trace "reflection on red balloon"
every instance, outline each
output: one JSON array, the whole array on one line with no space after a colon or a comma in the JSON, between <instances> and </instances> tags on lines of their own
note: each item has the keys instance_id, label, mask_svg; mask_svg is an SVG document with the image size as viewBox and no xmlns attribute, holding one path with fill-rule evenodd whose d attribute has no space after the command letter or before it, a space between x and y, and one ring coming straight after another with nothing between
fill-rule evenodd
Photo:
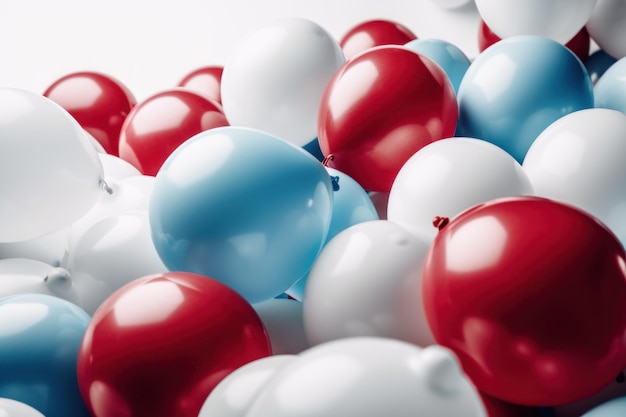
<instances>
[{"instance_id":1,"label":"reflection on red balloon","mask_svg":"<svg viewBox=\"0 0 626 417\"><path fill-rule=\"evenodd\" d=\"M209 98L221 104L221 81L223 70L223 66L209 66L196 69L185 76L178 84L178 86L190 89Z\"/></svg>"},{"instance_id":2,"label":"reflection on red balloon","mask_svg":"<svg viewBox=\"0 0 626 417\"><path fill-rule=\"evenodd\" d=\"M516 197L487 202L466 211L454 219L438 233L426 258L423 271L423 300L428 321L437 342L452 349L456 353L469 377L482 392L507 402L536 406L553 406L580 400L590 396L609 384L623 369L626 361L626 316L623 311L626 300L626 253L613 233L587 213L568 205L537 197Z\"/></svg>"},{"instance_id":3,"label":"reflection on red balloon","mask_svg":"<svg viewBox=\"0 0 626 417\"><path fill-rule=\"evenodd\" d=\"M127 87L115 78L104 74L93 72L76 72L62 77L49 86L45 91L44 95L61 106L73 116L83 128L89 132L102 146L107 153L118 157L118 146L120 131L125 119L136 103L135 97Z\"/></svg>"},{"instance_id":4,"label":"reflection on red balloon","mask_svg":"<svg viewBox=\"0 0 626 417\"><path fill-rule=\"evenodd\" d=\"M585 26L564 46L569 48L581 61L585 62L589 56L590 48L590 36ZM479 25L478 39L479 51L483 51L490 46L501 40L486 24L481 18Z\"/></svg>"},{"instance_id":5,"label":"reflection on red balloon","mask_svg":"<svg viewBox=\"0 0 626 417\"><path fill-rule=\"evenodd\" d=\"M349 175L368 191L389 192L394 179L402 166L414 153L431 142L454 135L458 115L456 98L453 86L444 71L430 59L408 49L398 46L380 46L369 50L347 62L338 70L327 86L320 106L318 124L319 145L326 157L327 165Z\"/></svg>"},{"instance_id":6,"label":"reflection on red balloon","mask_svg":"<svg viewBox=\"0 0 626 417\"><path fill-rule=\"evenodd\" d=\"M128 116L121 130L119 148L120 157L133 165L145 175L156 175L161 166L172 152L181 144L196 134L209 129L228 125L220 105L209 99L188 89L178 88L158 93L136 105Z\"/></svg>"},{"instance_id":7,"label":"reflection on red balloon","mask_svg":"<svg viewBox=\"0 0 626 417\"><path fill-rule=\"evenodd\" d=\"M124 286L107 299L95 313L85 333L79 352L77 369L79 385L83 399L94 417L172 417L197 417L203 403L215 386L229 373L251 361L271 355L270 341L260 319L251 305L233 290L213 279L190 273L171 272L140 278Z\"/></svg>"},{"instance_id":8,"label":"reflection on red balloon","mask_svg":"<svg viewBox=\"0 0 626 417\"><path fill-rule=\"evenodd\" d=\"M366 50L377 46L388 45L403 45L418 38L413 32L405 26L394 21L378 19L380 20L369 20L361 23L352 28L341 38L340 43L344 55L347 60Z\"/></svg>"}]
</instances>

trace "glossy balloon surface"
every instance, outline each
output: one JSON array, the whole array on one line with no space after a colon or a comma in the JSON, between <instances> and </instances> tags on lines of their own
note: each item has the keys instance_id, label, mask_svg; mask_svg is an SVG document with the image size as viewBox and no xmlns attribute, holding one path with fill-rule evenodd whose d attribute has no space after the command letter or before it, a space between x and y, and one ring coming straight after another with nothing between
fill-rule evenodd
<instances>
[{"instance_id":1,"label":"glossy balloon surface","mask_svg":"<svg viewBox=\"0 0 626 417\"><path fill-rule=\"evenodd\" d=\"M593 88L585 67L570 50L555 41L535 36L522 36L504 40L487 49L474 60L462 81L458 92L459 108L459 135L486 140L504 149L521 163L530 145L545 128L560 117L575 111L593 107Z\"/></svg>"},{"instance_id":2,"label":"glossy balloon surface","mask_svg":"<svg viewBox=\"0 0 626 417\"><path fill-rule=\"evenodd\" d=\"M102 166L93 147L88 141L82 128L64 109L46 97L20 89L0 88L0 179L0 233L0 242L13 242L34 239L65 228L90 209L101 195Z\"/></svg>"},{"instance_id":3,"label":"glossy balloon surface","mask_svg":"<svg viewBox=\"0 0 626 417\"><path fill-rule=\"evenodd\" d=\"M120 134L119 153L120 157L133 165L141 172L146 175L156 175L161 166L170 154L181 144L196 134L209 129L229 125L219 104L193 91L180 88L167 90L153 95L136 105L126 119Z\"/></svg>"},{"instance_id":4,"label":"glossy balloon surface","mask_svg":"<svg viewBox=\"0 0 626 417\"><path fill-rule=\"evenodd\" d=\"M613 380L623 370L626 347L626 317L618 313L626 300L626 255L623 247L611 232L593 217L575 207L539 197L513 197L486 202L466 211L454 219L439 232L426 258L423 273L423 300L429 325L437 342L453 350L460 360L465 371L479 390L504 401L533 406L552 406L579 400L594 394Z\"/></svg>"},{"instance_id":5,"label":"glossy balloon surface","mask_svg":"<svg viewBox=\"0 0 626 417\"><path fill-rule=\"evenodd\" d=\"M622 212L626 204L626 184L623 180L626 176L626 142L624 134L626 130L626 114L615 110L595 108L572 113L556 121L542 132L530 149L523 163L523 167L531 181L537 195L557 200L574 205L588 212L600 220L614 232L622 242L626 244L626 220Z\"/></svg>"},{"instance_id":6,"label":"glossy balloon surface","mask_svg":"<svg viewBox=\"0 0 626 417\"><path fill-rule=\"evenodd\" d=\"M63 76L50 85L45 91L44 95L68 111L82 127L97 139L107 153L117 156L120 132L125 119L137 102L135 96L122 82L111 76L97 72L77 72Z\"/></svg>"},{"instance_id":7,"label":"glossy balloon surface","mask_svg":"<svg viewBox=\"0 0 626 417\"><path fill-rule=\"evenodd\" d=\"M540 36L552 39L561 43L565 43L574 37L585 25L589 19L596 4L596 0L475 0L480 15L487 25L501 38L506 38L524 35L531 35Z\"/></svg>"},{"instance_id":8,"label":"glossy balloon surface","mask_svg":"<svg viewBox=\"0 0 626 417\"><path fill-rule=\"evenodd\" d=\"M388 192L397 173L412 154L427 144L454 134L457 118L457 103L453 86L443 69L429 58L401 46L381 46L369 50L349 61L337 72L327 87L319 111L319 143L329 166L347 174L367 190Z\"/></svg>"},{"instance_id":9,"label":"glossy balloon surface","mask_svg":"<svg viewBox=\"0 0 626 417\"><path fill-rule=\"evenodd\" d=\"M281 18L264 24L247 35L230 54L223 71L221 93L224 112L231 125L253 128L267 132L299 146L307 144L317 136L317 112L325 87L335 72L345 61L338 43L322 26L310 20L301 18Z\"/></svg>"},{"instance_id":10,"label":"glossy balloon surface","mask_svg":"<svg viewBox=\"0 0 626 417\"><path fill-rule=\"evenodd\" d=\"M351 28L348 32L344 34L340 41L341 48L346 59L351 59L355 56L366 50L377 46L390 45L403 45L418 38L409 28L402 24L394 21L383 19L375 19L362 22Z\"/></svg>"},{"instance_id":11,"label":"glossy balloon surface","mask_svg":"<svg viewBox=\"0 0 626 417\"><path fill-rule=\"evenodd\" d=\"M626 39L626 3L621 0L597 0L597 4L587 24L590 35L600 48L616 59L620 59L626 56L626 42L623 41Z\"/></svg>"},{"instance_id":12,"label":"glossy balloon surface","mask_svg":"<svg viewBox=\"0 0 626 417\"><path fill-rule=\"evenodd\" d=\"M469 417L486 417L479 395L463 373L452 353L441 346L433 346L423 349L411 344L391 339L368 337L356 337L330 342L316 346L300 354L271 379L257 397L245 417L325 417L333 415L351 417L371 417L385 415L404 417L420 415L461 415Z\"/></svg>"},{"instance_id":13,"label":"glossy balloon surface","mask_svg":"<svg viewBox=\"0 0 626 417\"><path fill-rule=\"evenodd\" d=\"M307 272L325 241L330 223L332 206L332 187L329 174L322 164L304 150L276 137L260 131L236 127L228 127L209 131L198 135L179 148L166 162L156 179L149 210L153 239L158 253L168 269L202 273L227 284L253 303L270 299L282 293Z\"/></svg>"},{"instance_id":14,"label":"glossy balloon surface","mask_svg":"<svg viewBox=\"0 0 626 417\"><path fill-rule=\"evenodd\" d=\"M585 63L586 68L594 85L595 86L598 81L608 68L612 66L617 60L608 54L604 51L600 49L591 54Z\"/></svg>"},{"instance_id":15,"label":"glossy balloon surface","mask_svg":"<svg viewBox=\"0 0 626 417\"><path fill-rule=\"evenodd\" d=\"M419 239L401 226L389 221L378 220L358 224L343 231L326 245L315 262L307 280L303 300L305 329L308 339L312 345L347 337L364 336L373 336L393 338L423 346L431 345L434 341L426 320L421 300L421 271L429 243L426 239Z\"/></svg>"},{"instance_id":16,"label":"glossy balloon surface","mask_svg":"<svg viewBox=\"0 0 626 417\"><path fill-rule=\"evenodd\" d=\"M594 89L595 107L600 108L614 109L626 114L626 56L610 66L598 81Z\"/></svg>"},{"instance_id":17,"label":"glossy balloon surface","mask_svg":"<svg viewBox=\"0 0 626 417\"><path fill-rule=\"evenodd\" d=\"M182 80L178 84L178 86L190 89L209 98L221 104L221 80L223 72L223 66L208 66L196 69L184 76Z\"/></svg>"},{"instance_id":18,"label":"glossy balloon surface","mask_svg":"<svg viewBox=\"0 0 626 417\"><path fill-rule=\"evenodd\" d=\"M93 417L134 416L166 416L197 417L203 402L216 385L229 373L247 363L271 354L270 343L260 320L250 305L231 289L210 278L194 274L171 272L139 278L116 291L97 311L90 322L82 342L78 358L78 377L81 393Z\"/></svg>"},{"instance_id":19,"label":"glossy balloon surface","mask_svg":"<svg viewBox=\"0 0 626 417\"><path fill-rule=\"evenodd\" d=\"M0 398L0 415L8 417L46 417L35 409L21 402L5 398Z\"/></svg>"},{"instance_id":20,"label":"glossy balloon surface","mask_svg":"<svg viewBox=\"0 0 626 417\"><path fill-rule=\"evenodd\" d=\"M76 363L80 343L90 319L85 312L70 302L49 295L35 294L24 294L0 299L0 366L3 370L0 374L0 396L22 402L36 409L47 417L88 417L89 415L81 397L76 372Z\"/></svg>"}]
</instances>

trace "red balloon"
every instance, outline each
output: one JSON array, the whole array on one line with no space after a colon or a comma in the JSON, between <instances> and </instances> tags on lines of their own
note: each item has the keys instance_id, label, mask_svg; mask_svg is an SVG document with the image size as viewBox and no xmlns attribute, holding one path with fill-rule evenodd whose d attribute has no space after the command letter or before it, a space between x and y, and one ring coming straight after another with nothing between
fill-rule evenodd
<instances>
[{"instance_id":1,"label":"red balloon","mask_svg":"<svg viewBox=\"0 0 626 417\"><path fill-rule=\"evenodd\" d=\"M221 81L223 70L223 66L209 66L205 67L199 68L186 75L178 84L179 87L188 88L209 98L221 104Z\"/></svg>"},{"instance_id":2,"label":"red balloon","mask_svg":"<svg viewBox=\"0 0 626 417\"><path fill-rule=\"evenodd\" d=\"M136 105L128 116L121 130L119 148L119 156L133 165L145 175L155 176L169 155L181 144L196 134L209 129L228 125L220 105L209 99L188 89L178 88L161 92Z\"/></svg>"},{"instance_id":3,"label":"red balloon","mask_svg":"<svg viewBox=\"0 0 626 417\"><path fill-rule=\"evenodd\" d=\"M358 24L347 32L340 41L340 45L347 60L366 50L377 46L388 45L403 45L418 38L410 29L399 23L387 20L370 20Z\"/></svg>"},{"instance_id":4,"label":"red balloon","mask_svg":"<svg viewBox=\"0 0 626 417\"><path fill-rule=\"evenodd\" d=\"M589 56L590 46L590 36L585 26L565 45L582 61L586 61ZM485 50L485 49L501 40L486 24L481 18L479 26L478 41L480 53Z\"/></svg>"},{"instance_id":5,"label":"red balloon","mask_svg":"<svg viewBox=\"0 0 626 417\"><path fill-rule=\"evenodd\" d=\"M131 110L136 104L136 99L127 87L115 78L104 74L93 72L76 72L65 76L57 80L45 90L44 95L61 106L73 116L83 128L91 134L102 146L107 153L118 157L118 146L120 131L125 119Z\"/></svg>"},{"instance_id":6,"label":"red balloon","mask_svg":"<svg viewBox=\"0 0 626 417\"><path fill-rule=\"evenodd\" d=\"M481 393L481 398L487 412L487 417L542 417L542 415L535 407L524 406L513 404L502 401Z\"/></svg>"},{"instance_id":7,"label":"red balloon","mask_svg":"<svg viewBox=\"0 0 626 417\"><path fill-rule=\"evenodd\" d=\"M465 211L440 230L428 252L423 269L423 302L428 322L437 342L453 350L459 358L467 375L482 392L507 402L533 406L553 406L580 400L596 393L612 381L626 366L626 255L620 242L605 226L585 212L571 206L539 197L515 197L490 201Z\"/></svg>"},{"instance_id":8,"label":"red balloon","mask_svg":"<svg viewBox=\"0 0 626 417\"><path fill-rule=\"evenodd\" d=\"M320 106L318 124L318 139L320 147L326 157L326 164L353 177L365 190L388 192L402 165L417 151L431 142L454 135L458 113L454 89L445 72L430 59L403 47L397 46L381 46L369 50L347 62L338 70L327 86Z\"/></svg>"},{"instance_id":9,"label":"red balloon","mask_svg":"<svg viewBox=\"0 0 626 417\"><path fill-rule=\"evenodd\" d=\"M140 278L124 286L108 298L94 314L82 340L78 356L77 368L79 387L85 403L94 417L196 417L208 395L219 382L232 371L254 360L271 355L270 341L260 319L251 305L230 288L210 278L192 273L172 272Z\"/></svg>"}]
</instances>

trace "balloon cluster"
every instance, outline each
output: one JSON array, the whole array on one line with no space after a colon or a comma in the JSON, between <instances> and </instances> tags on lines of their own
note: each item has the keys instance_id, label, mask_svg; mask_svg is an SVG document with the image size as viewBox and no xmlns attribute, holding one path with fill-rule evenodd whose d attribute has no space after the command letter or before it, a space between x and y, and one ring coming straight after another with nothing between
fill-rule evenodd
<instances>
[{"instance_id":1,"label":"balloon cluster","mask_svg":"<svg viewBox=\"0 0 626 417\"><path fill-rule=\"evenodd\" d=\"M42 94L0 87L0 413L18 417L223 416L255 417L421 415L484 417L541 416L557 417L626 415L626 314L626 94L625 3L620 0L475 0L481 23L475 34L481 54L471 59L458 47L442 39L422 39L401 23L381 19L359 22L338 40L316 22L297 17L267 22L241 40L225 64L194 69L175 86L139 101L121 81L100 72L75 72L56 80ZM467 0L433 1L446 10L467 7Z\"/></svg>"}]
</instances>

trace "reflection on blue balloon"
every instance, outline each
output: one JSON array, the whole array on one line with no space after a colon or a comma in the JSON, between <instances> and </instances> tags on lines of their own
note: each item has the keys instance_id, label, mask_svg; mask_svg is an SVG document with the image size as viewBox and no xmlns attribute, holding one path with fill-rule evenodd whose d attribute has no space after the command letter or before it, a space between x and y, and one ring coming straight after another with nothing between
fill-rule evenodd
<instances>
[{"instance_id":1,"label":"reflection on blue balloon","mask_svg":"<svg viewBox=\"0 0 626 417\"><path fill-rule=\"evenodd\" d=\"M575 111L593 107L593 86L584 65L569 49L557 42L539 36L520 36L506 39L493 45L477 57L464 76L458 92L459 110L458 131L460 135L482 139L501 147L521 163L530 145L544 129L559 118Z\"/></svg>"},{"instance_id":2,"label":"reflection on blue balloon","mask_svg":"<svg viewBox=\"0 0 626 417\"><path fill-rule=\"evenodd\" d=\"M157 252L169 270L193 272L212 277L230 286L252 303L260 302L275 297L286 290L309 269L324 243L329 229L333 198L331 181L323 165L303 149L264 132L247 128L230 126L203 132L186 141L167 160L157 175L150 203L149 214L153 239Z\"/></svg>"},{"instance_id":3,"label":"reflection on blue balloon","mask_svg":"<svg viewBox=\"0 0 626 417\"><path fill-rule=\"evenodd\" d=\"M626 397L619 397L602 404L595 407L591 410L585 413L582 417L622 417L626 415Z\"/></svg>"},{"instance_id":4,"label":"reflection on blue balloon","mask_svg":"<svg viewBox=\"0 0 626 417\"><path fill-rule=\"evenodd\" d=\"M436 62L445 72L448 76L454 88L457 93L462 79L470 65L470 61L460 48L449 42L437 39L417 39L407 43L404 46L429 58Z\"/></svg>"},{"instance_id":5,"label":"reflection on blue balloon","mask_svg":"<svg viewBox=\"0 0 626 417\"><path fill-rule=\"evenodd\" d=\"M349 227L359 223L374 220L380 220L377 211L368 193L352 178L346 174L333 168L328 167L326 168L333 181L335 188L331 221L328 236L324 245L340 232ZM302 300L308 274L296 282L287 293L298 300Z\"/></svg>"},{"instance_id":6,"label":"reflection on blue balloon","mask_svg":"<svg viewBox=\"0 0 626 417\"><path fill-rule=\"evenodd\" d=\"M591 54L585 62L585 66L588 72L593 84L596 84L597 82L602 76L610 66L617 62L616 58L608 54L604 51L600 49Z\"/></svg>"},{"instance_id":7,"label":"reflection on blue balloon","mask_svg":"<svg viewBox=\"0 0 626 417\"><path fill-rule=\"evenodd\" d=\"M22 402L36 409L48 417L88 417L89 415L79 391L76 369L76 363L80 344L90 318L83 310L69 302L53 296L36 294L25 294L0 299L0 380L0 397L7 398Z\"/></svg>"},{"instance_id":8,"label":"reflection on blue balloon","mask_svg":"<svg viewBox=\"0 0 626 417\"><path fill-rule=\"evenodd\" d=\"M626 57L619 60L609 67L598 81L594 89L595 97L595 107L611 109L626 113Z\"/></svg>"}]
</instances>

